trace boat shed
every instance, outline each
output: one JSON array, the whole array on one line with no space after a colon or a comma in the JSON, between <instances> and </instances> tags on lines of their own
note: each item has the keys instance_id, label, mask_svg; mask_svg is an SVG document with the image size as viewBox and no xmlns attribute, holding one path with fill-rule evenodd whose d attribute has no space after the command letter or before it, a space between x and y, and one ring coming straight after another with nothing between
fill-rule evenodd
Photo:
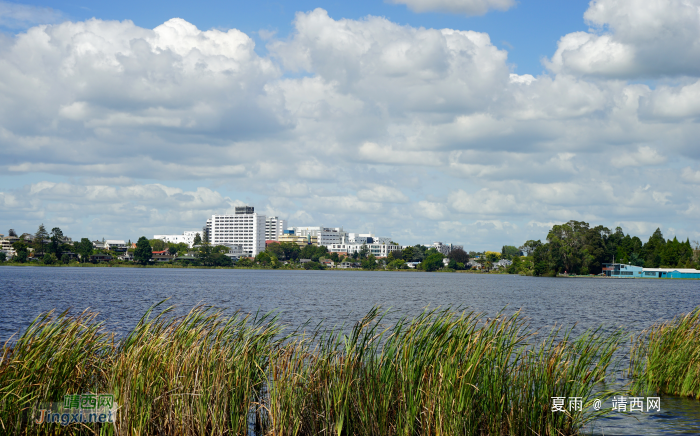
<instances>
[{"instance_id":1,"label":"boat shed","mask_svg":"<svg viewBox=\"0 0 700 436\"><path fill-rule=\"evenodd\" d=\"M610 277L623 278L638 278L643 277L642 273L643 269L642 267L632 265L616 263L603 263L603 272L606 276Z\"/></svg>"},{"instance_id":2,"label":"boat shed","mask_svg":"<svg viewBox=\"0 0 700 436\"><path fill-rule=\"evenodd\" d=\"M689 278L700 279L700 270L695 269L673 268L643 268L643 273L642 277L649 278Z\"/></svg>"}]
</instances>

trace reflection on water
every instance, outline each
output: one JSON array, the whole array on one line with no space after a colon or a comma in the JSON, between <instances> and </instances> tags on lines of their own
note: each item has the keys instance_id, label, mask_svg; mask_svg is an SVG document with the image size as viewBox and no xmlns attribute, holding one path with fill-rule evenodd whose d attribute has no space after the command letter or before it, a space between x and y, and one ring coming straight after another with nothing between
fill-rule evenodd
<instances>
[{"instance_id":1,"label":"reflection on water","mask_svg":"<svg viewBox=\"0 0 700 436\"><path fill-rule=\"evenodd\" d=\"M666 320L700 305L700 281L679 280L559 279L495 275L395 272L214 270L106 268L66 268L0 267L0 340L4 341L26 327L40 312L55 308L81 310L90 307L100 312L109 330L123 334L133 327L150 305L170 297L168 304L177 306L175 313L182 314L199 303L248 312L279 310L280 320L292 329L311 319L313 325L322 320L328 325L352 324L377 305L394 310L385 320L387 324L403 316L414 316L427 307L447 306L484 313L491 317L504 309L508 314L520 309L534 328L549 328L555 325L567 327L576 325L574 332L601 326L612 329L621 327L629 332L638 332L657 321ZM609 435L697 434L700 427L700 401L662 396L661 412L615 415L597 422L588 430L594 434Z\"/></svg>"}]
</instances>

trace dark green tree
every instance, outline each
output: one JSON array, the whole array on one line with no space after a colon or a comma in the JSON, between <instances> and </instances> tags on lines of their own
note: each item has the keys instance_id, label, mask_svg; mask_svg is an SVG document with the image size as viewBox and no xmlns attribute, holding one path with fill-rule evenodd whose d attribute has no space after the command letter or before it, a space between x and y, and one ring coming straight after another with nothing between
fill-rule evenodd
<instances>
[{"instance_id":1,"label":"dark green tree","mask_svg":"<svg viewBox=\"0 0 700 436\"><path fill-rule=\"evenodd\" d=\"M134 261L142 265L145 265L149 263L152 257L152 251L153 251L148 239L144 235L138 239L134 253Z\"/></svg>"},{"instance_id":2,"label":"dark green tree","mask_svg":"<svg viewBox=\"0 0 700 436\"><path fill-rule=\"evenodd\" d=\"M301 248L296 243L290 242L280 242L280 247L284 253L284 259L290 260L294 261L300 258Z\"/></svg>"},{"instance_id":3,"label":"dark green tree","mask_svg":"<svg viewBox=\"0 0 700 436\"><path fill-rule=\"evenodd\" d=\"M279 259L285 259L285 255L284 251L281 246L278 242L274 242L274 243L267 244L266 249L265 251L271 254L272 254Z\"/></svg>"},{"instance_id":4,"label":"dark green tree","mask_svg":"<svg viewBox=\"0 0 700 436\"><path fill-rule=\"evenodd\" d=\"M81 238L81 241L74 244L74 248L76 253L80 255L80 261L84 263L88 261L90 256L93 252L94 248L93 243L87 238Z\"/></svg>"},{"instance_id":5,"label":"dark green tree","mask_svg":"<svg viewBox=\"0 0 700 436\"><path fill-rule=\"evenodd\" d=\"M436 252L431 252L433 253L428 254L422 262L422 269L426 271L435 271L443 267L443 260L444 256L440 253Z\"/></svg>"},{"instance_id":6,"label":"dark green tree","mask_svg":"<svg viewBox=\"0 0 700 436\"><path fill-rule=\"evenodd\" d=\"M2 263L6 261L7 260L7 256L5 252L0 252L0 263Z\"/></svg>"},{"instance_id":7,"label":"dark green tree","mask_svg":"<svg viewBox=\"0 0 700 436\"><path fill-rule=\"evenodd\" d=\"M414 248L412 247L407 247L402 250L402 259L407 262L411 262L413 260L414 254Z\"/></svg>"},{"instance_id":8,"label":"dark green tree","mask_svg":"<svg viewBox=\"0 0 700 436\"><path fill-rule=\"evenodd\" d=\"M511 259L515 256L519 256L520 255L520 251L517 247L508 245L504 245L502 248L501 254L501 258L506 259Z\"/></svg>"},{"instance_id":9,"label":"dark green tree","mask_svg":"<svg viewBox=\"0 0 700 436\"><path fill-rule=\"evenodd\" d=\"M166 250L168 247L166 243L163 240L159 239L152 239L148 241L152 249L152 251L156 251L157 252Z\"/></svg>"},{"instance_id":10,"label":"dark green tree","mask_svg":"<svg viewBox=\"0 0 700 436\"><path fill-rule=\"evenodd\" d=\"M195 237L193 241L193 245L196 246L201 244L202 243L202 239L200 235L200 233L196 233Z\"/></svg>"},{"instance_id":11,"label":"dark green tree","mask_svg":"<svg viewBox=\"0 0 700 436\"><path fill-rule=\"evenodd\" d=\"M456 249L451 250L447 257L452 260L456 262L465 264L469 262L470 257L469 256L464 250L460 248L456 248Z\"/></svg>"},{"instance_id":12,"label":"dark green tree","mask_svg":"<svg viewBox=\"0 0 700 436\"><path fill-rule=\"evenodd\" d=\"M62 256L64 241L64 237L63 233L60 228L54 227L51 231L50 239L50 243L48 249L49 252L55 255L56 258L60 258Z\"/></svg>"},{"instance_id":13,"label":"dark green tree","mask_svg":"<svg viewBox=\"0 0 700 436\"><path fill-rule=\"evenodd\" d=\"M13 243L12 245L15 252L15 256L13 257L13 261L20 263L25 263L28 258L28 246L24 240L20 240Z\"/></svg>"},{"instance_id":14,"label":"dark green tree","mask_svg":"<svg viewBox=\"0 0 700 436\"><path fill-rule=\"evenodd\" d=\"M38 254L44 255L46 246L46 240L50 237L42 222L34 236L34 248L36 251L36 255L40 255Z\"/></svg>"}]
</instances>

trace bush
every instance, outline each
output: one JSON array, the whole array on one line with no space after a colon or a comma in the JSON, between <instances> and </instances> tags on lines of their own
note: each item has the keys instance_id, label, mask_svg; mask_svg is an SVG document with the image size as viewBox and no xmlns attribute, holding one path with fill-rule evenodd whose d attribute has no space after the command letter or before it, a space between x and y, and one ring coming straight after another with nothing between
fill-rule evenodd
<instances>
[{"instance_id":1,"label":"bush","mask_svg":"<svg viewBox=\"0 0 700 436\"><path fill-rule=\"evenodd\" d=\"M6 253L2 252L0 252L0 263L2 263L6 261L7 259Z\"/></svg>"},{"instance_id":2,"label":"bush","mask_svg":"<svg viewBox=\"0 0 700 436\"><path fill-rule=\"evenodd\" d=\"M61 258L61 262L64 264L66 264L70 263L70 255L66 254L63 254Z\"/></svg>"},{"instance_id":3,"label":"bush","mask_svg":"<svg viewBox=\"0 0 700 436\"><path fill-rule=\"evenodd\" d=\"M56 257L53 254L47 253L43 255L42 262L45 265L52 265L56 263L57 261Z\"/></svg>"},{"instance_id":4,"label":"bush","mask_svg":"<svg viewBox=\"0 0 700 436\"><path fill-rule=\"evenodd\" d=\"M317 262L312 261L310 262L304 263L304 269L307 270L322 270L326 268L321 264Z\"/></svg>"}]
</instances>

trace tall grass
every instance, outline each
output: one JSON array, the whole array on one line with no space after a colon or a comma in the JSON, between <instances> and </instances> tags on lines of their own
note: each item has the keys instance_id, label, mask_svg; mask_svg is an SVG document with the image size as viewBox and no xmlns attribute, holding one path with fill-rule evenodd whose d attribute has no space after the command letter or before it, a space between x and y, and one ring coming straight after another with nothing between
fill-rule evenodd
<instances>
[{"instance_id":1,"label":"tall grass","mask_svg":"<svg viewBox=\"0 0 700 436\"><path fill-rule=\"evenodd\" d=\"M636 392L656 392L662 394L680 395L700 399L700 306L691 312L664 323L657 323L634 338L630 363L630 372L634 381L633 388Z\"/></svg>"},{"instance_id":2,"label":"tall grass","mask_svg":"<svg viewBox=\"0 0 700 436\"><path fill-rule=\"evenodd\" d=\"M269 433L276 435L371 435L536 434L543 435L576 434L593 416L578 412L567 414L551 412L551 396L581 397L583 403L590 403L595 385L603 381L619 342L619 334L604 335L599 332L590 332L572 341L566 333L556 330L539 341L534 341L532 333L517 315L485 321L473 314L457 314L447 311L427 311L413 320L401 320L386 330L381 329L382 316L374 309L347 336L335 332L318 339L300 339L277 348L271 360L271 379L269 393Z\"/></svg>"},{"instance_id":3,"label":"tall grass","mask_svg":"<svg viewBox=\"0 0 700 436\"><path fill-rule=\"evenodd\" d=\"M0 433L9 435L52 434L180 435L342 435L379 435L528 434L549 435L576 434L594 415L585 412L551 413L551 396L581 397L584 405L590 402L597 384L604 381L620 338L619 333L588 332L572 340L569 332L556 329L540 338L516 314L489 320L478 315L439 310L426 311L414 319L387 323L385 313L373 308L347 335L340 330L324 331L320 325L308 335L298 334L282 337L282 328L274 316L224 315L221 311L199 306L183 317L172 317L169 309L154 316L150 309L132 331L119 341L105 331L91 311L74 316L49 312L37 318L16 342L3 345L0 367ZM65 393L113 393L120 408L114 425L87 424L62 427L56 424L31 425L31 412L42 402L61 402Z\"/></svg>"}]
</instances>

